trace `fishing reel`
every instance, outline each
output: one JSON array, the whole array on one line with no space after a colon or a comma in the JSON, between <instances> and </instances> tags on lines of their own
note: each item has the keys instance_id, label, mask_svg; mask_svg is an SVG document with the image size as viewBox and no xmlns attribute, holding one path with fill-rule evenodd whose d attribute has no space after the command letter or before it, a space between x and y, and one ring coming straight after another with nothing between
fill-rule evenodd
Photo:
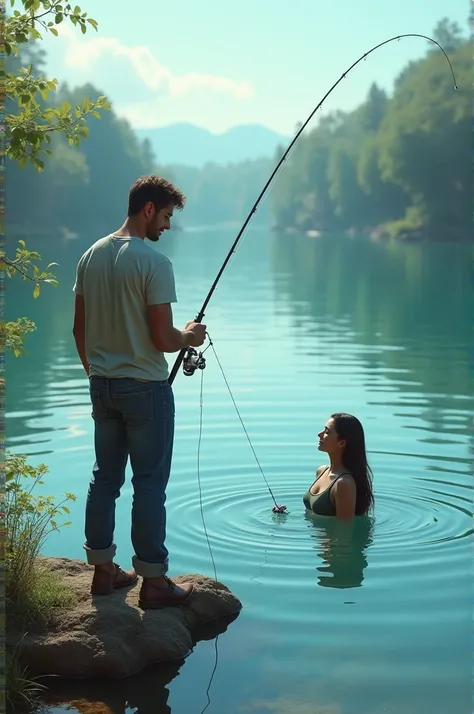
<instances>
[{"instance_id":1,"label":"fishing reel","mask_svg":"<svg viewBox=\"0 0 474 714\"><path fill-rule=\"evenodd\" d=\"M203 370L206 365L206 361L201 352L198 353L193 347L189 347L183 360L183 371L186 376L192 376L197 369Z\"/></svg>"}]
</instances>

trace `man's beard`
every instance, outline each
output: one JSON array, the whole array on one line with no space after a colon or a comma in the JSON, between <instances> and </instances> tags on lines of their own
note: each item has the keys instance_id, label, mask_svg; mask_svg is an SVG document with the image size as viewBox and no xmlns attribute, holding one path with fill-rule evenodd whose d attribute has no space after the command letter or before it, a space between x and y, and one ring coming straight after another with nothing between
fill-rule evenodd
<instances>
[{"instance_id":1,"label":"man's beard","mask_svg":"<svg viewBox=\"0 0 474 714\"><path fill-rule=\"evenodd\" d=\"M156 242L159 240L160 236L160 232L159 232L156 230L152 232L147 232L147 239L152 242Z\"/></svg>"}]
</instances>

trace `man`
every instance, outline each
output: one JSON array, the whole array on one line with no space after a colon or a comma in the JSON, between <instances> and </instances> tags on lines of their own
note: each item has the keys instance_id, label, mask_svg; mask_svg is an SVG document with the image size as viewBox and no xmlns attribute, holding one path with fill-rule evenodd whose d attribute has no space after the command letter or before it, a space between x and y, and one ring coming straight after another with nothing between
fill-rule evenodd
<instances>
[{"instance_id":1,"label":"man","mask_svg":"<svg viewBox=\"0 0 474 714\"><path fill-rule=\"evenodd\" d=\"M185 603L192 594L193 586L189 583L176 584L166 576L168 568L168 552L165 546L166 527L165 492L170 473L174 434L174 398L168 379L168 368L164 353L174 353L187 346L200 347L205 341L206 326L189 321L183 331L174 327L171 305L176 299L173 269L168 258L151 248L145 241L157 242L162 232L169 229L174 209L182 210L185 200L183 194L169 182L157 176L146 176L136 181L129 193L128 218L119 230L95 242L79 260L74 288L76 294L73 332L79 356L90 381L90 387L96 459L87 497L85 527L87 562L95 566L91 589L92 595L106 594L136 582L138 575L143 577L138 604L144 609ZM133 498L131 538L135 554L133 558L134 570L125 572L114 561L115 503L125 479L125 469L129 455L132 471Z\"/></svg>"}]
</instances>

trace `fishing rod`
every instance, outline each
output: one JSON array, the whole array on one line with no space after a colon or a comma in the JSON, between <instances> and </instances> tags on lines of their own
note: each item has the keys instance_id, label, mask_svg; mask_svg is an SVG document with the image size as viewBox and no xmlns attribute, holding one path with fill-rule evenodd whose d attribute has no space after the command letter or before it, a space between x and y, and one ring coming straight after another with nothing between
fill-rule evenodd
<instances>
[{"instance_id":1,"label":"fishing rod","mask_svg":"<svg viewBox=\"0 0 474 714\"><path fill-rule=\"evenodd\" d=\"M381 42L365 53L345 71L324 96L300 128L279 161L250 211L227 255L215 279L195 320L196 323L201 323L208 304L227 265L253 215L282 164L308 124L327 98L332 92L347 75L353 69L362 61L379 48L393 41L404 38L413 37L424 39L434 44L442 51L449 65L453 79L455 91L457 88L456 78L449 58L442 46L434 39L426 35L415 33L406 33ZM172 384L182 363L185 376L192 376L197 369L204 369L206 362L201 354L191 347L184 348L179 352L169 376L169 383Z\"/></svg>"}]
</instances>

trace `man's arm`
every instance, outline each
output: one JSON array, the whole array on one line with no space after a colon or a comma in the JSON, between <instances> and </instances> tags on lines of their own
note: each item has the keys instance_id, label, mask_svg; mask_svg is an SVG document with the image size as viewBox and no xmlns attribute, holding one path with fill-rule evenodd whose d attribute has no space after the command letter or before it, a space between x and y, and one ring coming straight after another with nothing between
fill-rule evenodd
<instances>
[{"instance_id":1,"label":"man's arm","mask_svg":"<svg viewBox=\"0 0 474 714\"><path fill-rule=\"evenodd\" d=\"M163 303L147 306L147 317L153 343L156 349L162 352L173 353L190 346L200 346L204 338L205 326L197 325L198 335L193 329L193 323L187 323L190 329L180 330L174 327L173 322L172 309L170 303ZM201 341L200 331L203 332Z\"/></svg>"},{"instance_id":2,"label":"man's arm","mask_svg":"<svg viewBox=\"0 0 474 714\"><path fill-rule=\"evenodd\" d=\"M174 275L171 263L168 259L160 259L149 273L146 283L146 289L145 300L147 308L147 317L152 341L156 349L162 352L172 353L191 346L199 346L203 343L205 336L205 326L188 323L183 331L174 327L171 303L176 302L176 296Z\"/></svg>"},{"instance_id":3,"label":"man's arm","mask_svg":"<svg viewBox=\"0 0 474 714\"><path fill-rule=\"evenodd\" d=\"M89 366L87 362L85 344L85 307L83 295L76 293L75 300L75 307L73 329L73 333L78 353L87 375L89 378Z\"/></svg>"}]
</instances>

